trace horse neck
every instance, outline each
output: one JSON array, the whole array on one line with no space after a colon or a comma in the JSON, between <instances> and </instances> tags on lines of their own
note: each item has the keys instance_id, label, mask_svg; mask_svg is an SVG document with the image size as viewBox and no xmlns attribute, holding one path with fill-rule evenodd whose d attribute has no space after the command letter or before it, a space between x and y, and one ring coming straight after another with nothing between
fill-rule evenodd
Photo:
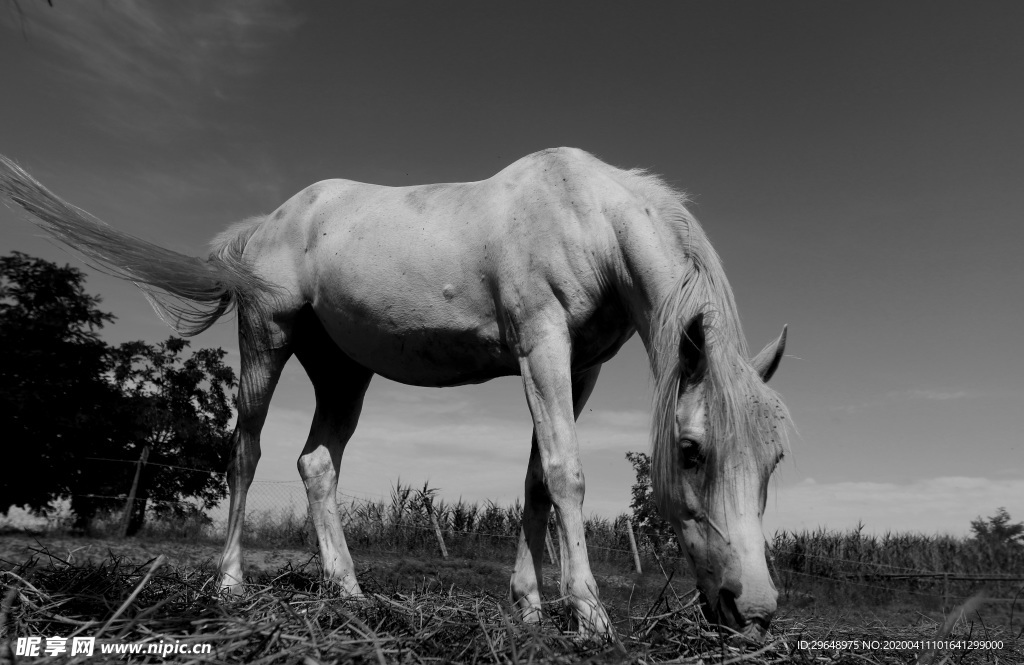
<instances>
[{"instance_id":1,"label":"horse neck","mask_svg":"<svg viewBox=\"0 0 1024 665\"><path fill-rule=\"evenodd\" d=\"M679 285L689 271L693 270L692 263L684 257L671 257L659 256L652 260L635 262L632 265L644 265L644 269L636 271L630 275L628 292L633 323L652 363L652 367L656 368L665 366L665 360L658 356L669 351L659 347L659 340L662 323L659 318L662 307L677 297ZM695 312L687 312L686 316L692 316Z\"/></svg>"},{"instance_id":2,"label":"horse neck","mask_svg":"<svg viewBox=\"0 0 1024 665\"><path fill-rule=\"evenodd\" d=\"M663 252L645 264L634 262L633 265L646 265L646 269L634 273L630 278L633 322L646 349L656 377L676 362L681 331L686 322L700 312L713 313L716 344L719 353L729 356L747 357L747 351L730 288L714 256L715 265L698 268L702 258L684 255L666 256L670 252ZM714 275L707 274L714 269Z\"/></svg>"},{"instance_id":3,"label":"horse neck","mask_svg":"<svg viewBox=\"0 0 1024 665\"><path fill-rule=\"evenodd\" d=\"M659 181L643 176L622 174L646 214L626 215L614 219L615 235L623 262L620 266L620 283L632 315L632 320L655 368L672 366L674 358L661 356L678 353L678 334L683 324L698 312L710 311L716 320L717 336L722 348L746 357L747 352L733 296L720 259L699 224L685 208L685 198L670 190Z\"/></svg>"},{"instance_id":4,"label":"horse neck","mask_svg":"<svg viewBox=\"0 0 1024 665\"><path fill-rule=\"evenodd\" d=\"M672 287L676 280L670 278L651 283L642 284L639 294L634 298L633 308L633 317L637 332L650 356L656 353L655 344L657 331L659 326L658 315L660 307L672 294Z\"/></svg>"}]
</instances>

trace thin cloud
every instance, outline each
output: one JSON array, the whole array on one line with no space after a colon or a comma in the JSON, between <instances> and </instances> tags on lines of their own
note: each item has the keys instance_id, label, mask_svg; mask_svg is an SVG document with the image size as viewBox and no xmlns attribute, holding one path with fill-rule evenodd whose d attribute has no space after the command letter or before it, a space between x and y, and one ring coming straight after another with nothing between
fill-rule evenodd
<instances>
[{"instance_id":1,"label":"thin cloud","mask_svg":"<svg viewBox=\"0 0 1024 665\"><path fill-rule=\"evenodd\" d=\"M832 411L848 413L855 413L866 410L886 406L893 403L909 401L932 401L943 402L973 397L972 393L962 390L907 389L898 391L890 391L877 398L858 403L831 407Z\"/></svg>"},{"instance_id":2,"label":"thin cloud","mask_svg":"<svg viewBox=\"0 0 1024 665\"><path fill-rule=\"evenodd\" d=\"M209 122L209 117L195 111L206 101L226 98L232 79L249 76L264 66L263 54L293 32L303 22L280 0L228 0L215 3L148 3L109 1L104 3L66 2L51 8L41 3L27 3L22 15L0 19L9 30L19 30L63 77L83 91L79 98L93 107L94 123L112 132L129 132L164 141L172 140L175 129Z\"/></svg>"},{"instance_id":3,"label":"thin cloud","mask_svg":"<svg viewBox=\"0 0 1024 665\"><path fill-rule=\"evenodd\" d=\"M993 513L998 506L1006 506L1011 514L1019 519L1024 513L1024 479L946 476L899 483L867 481L850 481L820 484L810 477L794 485L779 487L765 518L765 526L768 533L781 528L790 530L813 529L823 526L831 531L853 529L860 521L868 533L904 532L968 534L971 520Z\"/></svg>"},{"instance_id":4,"label":"thin cloud","mask_svg":"<svg viewBox=\"0 0 1024 665\"><path fill-rule=\"evenodd\" d=\"M492 499L507 503L521 497L530 445L529 419L519 419L518 428L509 428L515 424L496 418L481 422L466 423L462 418L407 418L384 417L380 414L365 414L344 454L339 485L345 492L373 496L385 495L396 480L417 485L427 480L431 487L442 488L444 500L453 500L461 495L477 500ZM272 408L262 435L262 457L258 468L253 507L275 508L286 503L302 504L302 490L295 462L301 452L312 418L312 409Z\"/></svg>"},{"instance_id":5,"label":"thin cloud","mask_svg":"<svg viewBox=\"0 0 1024 665\"><path fill-rule=\"evenodd\" d=\"M648 411L642 410L597 410L581 414L581 426L592 425L602 427L609 427L621 430L638 430L646 431L650 427L651 415Z\"/></svg>"},{"instance_id":6,"label":"thin cloud","mask_svg":"<svg viewBox=\"0 0 1024 665\"><path fill-rule=\"evenodd\" d=\"M368 400L355 434L345 452L341 475L341 487L369 493L385 491L397 478L416 483L429 480L432 486L443 487L446 499L458 496L509 501L521 498L523 478L529 457L532 426L526 409L514 416L483 409L470 398L453 397L442 391L388 389ZM624 476L621 486L628 490L630 473L623 456L627 450L642 451L648 448L649 415L638 409L598 413L597 409L583 417L578 428L580 447L585 458L612 450ZM272 407L262 435L262 458L257 472L259 480L299 480L295 464L309 430L313 412L311 405L297 408ZM587 510L603 510L596 494L588 500ZM623 509L623 500L609 502L617 507L612 515Z\"/></svg>"},{"instance_id":7,"label":"thin cloud","mask_svg":"<svg viewBox=\"0 0 1024 665\"><path fill-rule=\"evenodd\" d=\"M374 400L368 400L364 409L365 414L386 419L396 411L401 413L402 418L412 420L442 418L447 419L457 415L467 415L479 411L469 400L455 397L449 391L397 388L391 387L374 396Z\"/></svg>"},{"instance_id":8,"label":"thin cloud","mask_svg":"<svg viewBox=\"0 0 1024 665\"><path fill-rule=\"evenodd\" d=\"M970 395L965 391L947 391L925 390L909 390L902 393L897 393L893 398L905 397L916 400L943 401L953 400L967 397Z\"/></svg>"},{"instance_id":9,"label":"thin cloud","mask_svg":"<svg viewBox=\"0 0 1024 665\"><path fill-rule=\"evenodd\" d=\"M294 192L285 188L286 176L265 152L253 149L245 153L248 161L243 164L235 163L221 153L214 151L193 156L188 159L186 168L177 168L172 172L159 168L142 168L132 175L137 186L144 192L156 192L170 200L192 202L209 198L216 199L223 196L224 187L246 194L267 207L275 207ZM225 220L225 226L232 220Z\"/></svg>"}]
</instances>

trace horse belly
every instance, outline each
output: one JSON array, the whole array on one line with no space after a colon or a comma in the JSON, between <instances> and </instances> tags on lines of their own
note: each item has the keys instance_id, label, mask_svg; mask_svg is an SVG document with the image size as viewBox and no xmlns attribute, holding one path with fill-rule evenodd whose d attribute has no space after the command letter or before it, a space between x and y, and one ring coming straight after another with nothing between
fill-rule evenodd
<instances>
[{"instance_id":1,"label":"horse belly","mask_svg":"<svg viewBox=\"0 0 1024 665\"><path fill-rule=\"evenodd\" d=\"M513 356L503 346L495 335L489 335L481 331L422 330L397 333L373 327L348 326L328 330L339 347L356 362L389 379L409 385L436 387L443 387L483 382L494 378L518 373L518 367Z\"/></svg>"},{"instance_id":2,"label":"horse belly","mask_svg":"<svg viewBox=\"0 0 1024 665\"><path fill-rule=\"evenodd\" d=\"M492 317L471 314L447 303L430 305L420 302L404 302L400 297L375 301L376 307L349 297L340 300L335 293L330 302L314 302L314 311L335 343L352 359L378 374L401 383L420 386L441 387L483 382L494 378L518 373L518 366L513 355L503 342L497 321ZM485 312L494 310L482 304L476 309Z\"/></svg>"}]
</instances>

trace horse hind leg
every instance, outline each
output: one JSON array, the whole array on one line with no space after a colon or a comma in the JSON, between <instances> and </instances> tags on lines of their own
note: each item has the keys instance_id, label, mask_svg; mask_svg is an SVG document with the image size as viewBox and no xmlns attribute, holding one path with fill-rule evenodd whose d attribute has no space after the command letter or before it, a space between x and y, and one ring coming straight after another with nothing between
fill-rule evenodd
<instances>
[{"instance_id":1,"label":"horse hind leg","mask_svg":"<svg viewBox=\"0 0 1024 665\"><path fill-rule=\"evenodd\" d=\"M237 406L237 419L232 442L232 451L227 473L230 498L226 541L220 561L221 588L230 591L240 591L243 578L241 542L247 494L252 482L260 455L260 433L265 422L273 392L282 371L291 354L290 344L286 327L270 322L256 322L239 311L239 336L241 356L241 365Z\"/></svg>"},{"instance_id":2,"label":"horse hind leg","mask_svg":"<svg viewBox=\"0 0 1024 665\"><path fill-rule=\"evenodd\" d=\"M514 570L510 583L510 594L513 603L518 606L524 621L537 623L541 617L541 594L542 566L548 520L551 508L551 498L544 483L536 432L533 433L531 444L531 451L525 483L523 518Z\"/></svg>"},{"instance_id":3,"label":"horse hind leg","mask_svg":"<svg viewBox=\"0 0 1024 665\"><path fill-rule=\"evenodd\" d=\"M512 600L519 608L524 620L528 622L539 622L541 615L541 600L540 591L542 576L542 565L548 521L552 504L551 496L545 483L536 430L532 438L530 459L525 482L523 521L515 565L510 585ZM572 390L574 418L578 419L595 386L600 370L598 366L572 377ZM569 577L564 567L568 562L565 557L561 557L561 578L563 586ZM566 589L562 588L562 595L566 595Z\"/></svg>"},{"instance_id":4,"label":"horse hind leg","mask_svg":"<svg viewBox=\"0 0 1024 665\"><path fill-rule=\"evenodd\" d=\"M373 374L347 357L331 340L311 310L302 312L296 332L295 352L313 383L316 399L315 413L307 441L298 461L298 469L306 487L310 516L315 528L322 560L324 578L337 583L345 595L360 596L361 590L356 579L354 565L345 540L336 494L340 465L344 450L356 427L361 410L364 396Z\"/></svg>"}]
</instances>

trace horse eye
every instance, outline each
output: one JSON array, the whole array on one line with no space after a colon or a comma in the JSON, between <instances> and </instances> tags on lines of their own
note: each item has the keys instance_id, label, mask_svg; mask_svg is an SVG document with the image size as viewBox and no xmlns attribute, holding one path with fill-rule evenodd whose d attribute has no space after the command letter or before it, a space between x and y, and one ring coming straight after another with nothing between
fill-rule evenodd
<instances>
[{"instance_id":1,"label":"horse eye","mask_svg":"<svg viewBox=\"0 0 1024 665\"><path fill-rule=\"evenodd\" d=\"M699 465L705 464L706 457L700 444L693 439L683 438L680 442L682 454L682 465L684 469L692 469Z\"/></svg>"}]
</instances>

